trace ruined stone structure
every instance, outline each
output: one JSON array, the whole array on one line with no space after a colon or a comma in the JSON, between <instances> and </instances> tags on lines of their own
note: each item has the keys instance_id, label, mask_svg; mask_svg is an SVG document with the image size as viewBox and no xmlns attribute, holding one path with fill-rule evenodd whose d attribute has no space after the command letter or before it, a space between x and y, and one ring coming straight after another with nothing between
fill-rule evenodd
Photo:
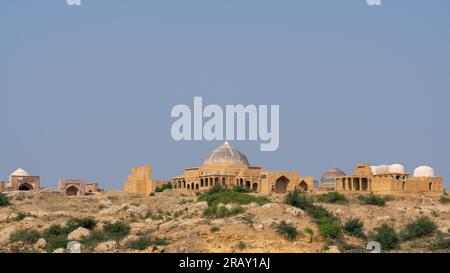
<instances>
[{"instance_id":1,"label":"ruined stone structure","mask_svg":"<svg viewBox=\"0 0 450 273\"><path fill-rule=\"evenodd\" d=\"M405 172L405 168L399 164L372 166L365 164L360 164L355 167L354 175L337 177L335 181L335 186L337 191L350 193L355 192L362 192L380 194L418 194L430 196L441 196L444 192L444 179L441 177L436 177L432 168L425 166L419 167L415 169L413 176Z\"/></svg>"},{"instance_id":2,"label":"ruined stone structure","mask_svg":"<svg viewBox=\"0 0 450 273\"><path fill-rule=\"evenodd\" d=\"M100 188L98 183L88 183L90 184L86 184L86 193L89 194L103 192L104 190Z\"/></svg>"},{"instance_id":3,"label":"ruined stone structure","mask_svg":"<svg viewBox=\"0 0 450 273\"><path fill-rule=\"evenodd\" d=\"M303 191L309 191L313 190L314 178L310 176L304 177L297 172L275 171L267 170L250 165L245 155L243 154L226 141L225 143L212 152L204 162L202 166L194 168L185 168L183 176L173 177L172 182L174 189L182 191L206 191L216 185L220 185L224 187L242 186L251 191L267 195L274 193L278 193L282 194L297 189Z\"/></svg>"},{"instance_id":4,"label":"ruined stone structure","mask_svg":"<svg viewBox=\"0 0 450 273\"><path fill-rule=\"evenodd\" d=\"M66 195L73 196L83 196L103 191L99 188L98 183L87 183L87 182L83 180L67 179L60 179L58 185L59 183L59 190L63 191Z\"/></svg>"},{"instance_id":5,"label":"ruined stone structure","mask_svg":"<svg viewBox=\"0 0 450 273\"><path fill-rule=\"evenodd\" d=\"M163 185L167 181L159 180L152 180L152 167L148 165L141 167L132 167L131 175L127 177L129 178L124 183L124 190L125 192L141 194L146 196L155 191L156 188Z\"/></svg>"},{"instance_id":6,"label":"ruined stone structure","mask_svg":"<svg viewBox=\"0 0 450 273\"><path fill-rule=\"evenodd\" d=\"M23 191L40 190L40 176L31 176L28 172L20 168L10 174L9 179L7 183L3 182L4 181L0 182L0 192L15 191Z\"/></svg>"},{"instance_id":7,"label":"ruined stone structure","mask_svg":"<svg viewBox=\"0 0 450 273\"><path fill-rule=\"evenodd\" d=\"M60 181L59 179L59 190L60 190L66 193L67 195L72 196L84 196L86 193L86 182L82 180L61 179Z\"/></svg>"}]
</instances>

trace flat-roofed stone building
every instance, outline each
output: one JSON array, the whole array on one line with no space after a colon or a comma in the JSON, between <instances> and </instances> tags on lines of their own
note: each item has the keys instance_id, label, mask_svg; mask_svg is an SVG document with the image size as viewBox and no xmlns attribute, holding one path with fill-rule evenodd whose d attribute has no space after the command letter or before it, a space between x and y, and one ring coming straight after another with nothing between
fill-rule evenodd
<instances>
[{"instance_id":1,"label":"flat-roofed stone building","mask_svg":"<svg viewBox=\"0 0 450 273\"><path fill-rule=\"evenodd\" d=\"M415 169L413 176L407 173L403 165L399 164L372 166L365 164L358 164L355 168L353 175L342 176L336 178L336 190L342 192L370 192L378 194L419 194L429 196L441 196L444 192L444 179L441 177L436 177L433 168L426 166L422 166Z\"/></svg>"}]
</instances>

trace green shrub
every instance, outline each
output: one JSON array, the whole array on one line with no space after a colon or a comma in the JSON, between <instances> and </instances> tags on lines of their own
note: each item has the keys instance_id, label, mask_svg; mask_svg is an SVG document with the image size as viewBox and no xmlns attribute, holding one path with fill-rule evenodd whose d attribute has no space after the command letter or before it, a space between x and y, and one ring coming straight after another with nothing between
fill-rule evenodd
<instances>
[{"instance_id":1,"label":"green shrub","mask_svg":"<svg viewBox=\"0 0 450 273\"><path fill-rule=\"evenodd\" d=\"M156 246L167 246L169 243L169 239L167 238L162 238L156 237L151 239L151 245Z\"/></svg>"},{"instance_id":2,"label":"green shrub","mask_svg":"<svg viewBox=\"0 0 450 273\"><path fill-rule=\"evenodd\" d=\"M65 226L67 234L75 230L80 227L87 229L92 230L94 229L97 223L97 222L94 218L90 217L85 217L81 218L72 218L68 220Z\"/></svg>"},{"instance_id":3,"label":"green shrub","mask_svg":"<svg viewBox=\"0 0 450 273\"><path fill-rule=\"evenodd\" d=\"M262 205L270 202L267 197L258 197L244 193L240 192L224 191L219 191L201 195L198 199L198 201L207 201L208 205L214 207L221 203L224 204L234 204L243 205L252 203L256 203Z\"/></svg>"},{"instance_id":4,"label":"green shrub","mask_svg":"<svg viewBox=\"0 0 450 273\"><path fill-rule=\"evenodd\" d=\"M79 224L81 228L82 227L86 229L92 230L96 227L97 223L98 222L94 219L96 218L89 217L85 217L77 220Z\"/></svg>"},{"instance_id":5,"label":"green shrub","mask_svg":"<svg viewBox=\"0 0 450 273\"><path fill-rule=\"evenodd\" d=\"M123 238L128 235L129 235L130 230L130 226L122 221L118 221L114 223L109 223L104 226L103 230L108 238L110 238L113 240L119 240Z\"/></svg>"},{"instance_id":6,"label":"green shrub","mask_svg":"<svg viewBox=\"0 0 450 273\"><path fill-rule=\"evenodd\" d=\"M441 196L439 200L440 203L442 204L446 204L450 203L450 198L446 196Z\"/></svg>"},{"instance_id":7,"label":"green shrub","mask_svg":"<svg viewBox=\"0 0 450 273\"><path fill-rule=\"evenodd\" d=\"M366 236L365 235L363 229L364 225L363 222L359 219L355 218L351 218L345 223L343 228L345 233L346 233L352 236L361 238L365 239Z\"/></svg>"},{"instance_id":8,"label":"green shrub","mask_svg":"<svg viewBox=\"0 0 450 273\"><path fill-rule=\"evenodd\" d=\"M399 247L399 238L394 228L386 224L383 224L383 225L375 229L369 236L372 240L380 243L382 248L383 249L387 250L391 250L395 249Z\"/></svg>"},{"instance_id":9,"label":"green shrub","mask_svg":"<svg viewBox=\"0 0 450 273\"><path fill-rule=\"evenodd\" d=\"M235 192L239 192L244 193L248 192L248 189L242 185L235 185L237 186L233 186L232 191Z\"/></svg>"},{"instance_id":10,"label":"green shrub","mask_svg":"<svg viewBox=\"0 0 450 273\"><path fill-rule=\"evenodd\" d=\"M277 226L277 233L284 237L284 238L288 240L293 241L297 238L298 232L295 226L291 224L289 224L284 221L281 221Z\"/></svg>"},{"instance_id":11,"label":"green shrub","mask_svg":"<svg viewBox=\"0 0 450 273\"><path fill-rule=\"evenodd\" d=\"M449 235L445 235L441 233L438 233L435 239L430 245L430 249L433 250L445 250L450 251L450 237Z\"/></svg>"},{"instance_id":12,"label":"green shrub","mask_svg":"<svg viewBox=\"0 0 450 273\"><path fill-rule=\"evenodd\" d=\"M10 239L11 242L20 242L18 241L28 244L34 244L39 240L40 236L39 232L35 230L23 229L18 229L13 233L11 234Z\"/></svg>"},{"instance_id":13,"label":"green shrub","mask_svg":"<svg viewBox=\"0 0 450 273\"><path fill-rule=\"evenodd\" d=\"M67 230L60 225L54 224L47 228L48 229L44 230L43 235L45 239L46 239L52 236L56 236L61 235L63 234L68 235Z\"/></svg>"},{"instance_id":14,"label":"green shrub","mask_svg":"<svg viewBox=\"0 0 450 273\"><path fill-rule=\"evenodd\" d=\"M53 236L51 236L45 240L48 242L46 248L48 252L52 252L57 249L60 248L66 248L69 241L67 238L67 235L64 234Z\"/></svg>"},{"instance_id":15,"label":"green shrub","mask_svg":"<svg viewBox=\"0 0 450 273\"><path fill-rule=\"evenodd\" d=\"M218 227L212 227L210 231L212 232L210 233L216 233L220 231L220 228Z\"/></svg>"},{"instance_id":16,"label":"green shrub","mask_svg":"<svg viewBox=\"0 0 450 273\"><path fill-rule=\"evenodd\" d=\"M370 194L366 196L359 196L358 199L359 200L361 204L366 205L385 206L386 202L386 199L380 196L375 195L371 193L372 194Z\"/></svg>"},{"instance_id":17,"label":"green shrub","mask_svg":"<svg viewBox=\"0 0 450 273\"><path fill-rule=\"evenodd\" d=\"M341 236L342 231L341 227L336 223L333 221L324 221L319 223L318 224L318 229L321 236L328 239L334 239L339 238L340 234Z\"/></svg>"},{"instance_id":18,"label":"green shrub","mask_svg":"<svg viewBox=\"0 0 450 273\"><path fill-rule=\"evenodd\" d=\"M244 250L246 248L246 244L242 241L241 241L237 244L237 248L240 250Z\"/></svg>"},{"instance_id":19,"label":"green shrub","mask_svg":"<svg viewBox=\"0 0 450 273\"><path fill-rule=\"evenodd\" d=\"M404 228L401 233L401 238L404 240L410 240L420 238L431 235L436 232L437 228L436 224L427 217L423 216L414 221L407 224Z\"/></svg>"},{"instance_id":20,"label":"green shrub","mask_svg":"<svg viewBox=\"0 0 450 273\"><path fill-rule=\"evenodd\" d=\"M156 195L155 192L152 192L148 195L151 197L155 196Z\"/></svg>"},{"instance_id":21,"label":"green shrub","mask_svg":"<svg viewBox=\"0 0 450 273\"><path fill-rule=\"evenodd\" d=\"M86 237L84 237L79 241L84 247L88 248L92 248L96 247L99 243L104 242L109 240L109 239L105 233L105 232L97 230L93 230L95 231L92 231L90 236Z\"/></svg>"},{"instance_id":22,"label":"green shrub","mask_svg":"<svg viewBox=\"0 0 450 273\"><path fill-rule=\"evenodd\" d=\"M311 206L306 209L306 211L310 217L314 218L317 223L325 221L329 221L334 220L334 216L325 208L322 206Z\"/></svg>"},{"instance_id":23,"label":"green shrub","mask_svg":"<svg viewBox=\"0 0 450 273\"><path fill-rule=\"evenodd\" d=\"M26 212L18 212L18 213L14 220L17 221L21 221L26 218L29 217L36 217L30 213Z\"/></svg>"},{"instance_id":24,"label":"green shrub","mask_svg":"<svg viewBox=\"0 0 450 273\"><path fill-rule=\"evenodd\" d=\"M312 243L314 234L314 231L310 228L306 228L305 227L304 232L310 236L310 243Z\"/></svg>"},{"instance_id":25,"label":"green shrub","mask_svg":"<svg viewBox=\"0 0 450 273\"><path fill-rule=\"evenodd\" d=\"M313 202L312 199L307 197L306 195L302 194L297 190L293 191L295 192L290 192L286 197L284 202L289 205L305 210L308 208L313 206Z\"/></svg>"},{"instance_id":26,"label":"green shrub","mask_svg":"<svg viewBox=\"0 0 450 273\"><path fill-rule=\"evenodd\" d=\"M309 216L312 217L318 226L319 233L324 237L334 239L339 238L342 232L342 229L337 220L327 209L322 206L316 206L311 198L308 198L306 195L302 194L296 190L296 191L289 193L285 199L285 203L299 208L306 211Z\"/></svg>"},{"instance_id":27,"label":"green shrub","mask_svg":"<svg viewBox=\"0 0 450 273\"><path fill-rule=\"evenodd\" d=\"M244 209L240 206L234 207L230 209L226 208L224 205L220 206L215 205L217 206L210 206L206 209L204 210L203 215L207 217L218 218L224 218L234 216L243 212L244 212Z\"/></svg>"},{"instance_id":28,"label":"green shrub","mask_svg":"<svg viewBox=\"0 0 450 273\"><path fill-rule=\"evenodd\" d=\"M166 183L159 187L156 187L155 192L158 193L162 192L169 189L172 189L173 187L171 183Z\"/></svg>"},{"instance_id":29,"label":"green shrub","mask_svg":"<svg viewBox=\"0 0 450 273\"><path fill-rule=\"evenodd\" d=\"M5 207L10 205L9 199L8 196L2 193L0 193L0 207Z\"/></svg>"},{"instance_id":30,"label":"green shrub","mask_svg":"<svg viewBox=\"0 0 450 273\"><path fill-rule=\"evenodd\" d=\"M143 236L133 241L131 241L127 243L127 247L131 249L141 250L145 250L146 249L152 245L151 239L150 238L146 236Z\"/></svg>"},{"instance_id":31,"label":"green shrub","mask_svg":"<svg viewBox=\"0 0 450 273\"><path fill-rule=\"evenodd\" d=\"M318 202L328 203L337 204L346 204L348 203L348 199L343 195L337 192L328 192L330 193L323 194L318 196L317 199Z\"/></svg>"}]
</instances>

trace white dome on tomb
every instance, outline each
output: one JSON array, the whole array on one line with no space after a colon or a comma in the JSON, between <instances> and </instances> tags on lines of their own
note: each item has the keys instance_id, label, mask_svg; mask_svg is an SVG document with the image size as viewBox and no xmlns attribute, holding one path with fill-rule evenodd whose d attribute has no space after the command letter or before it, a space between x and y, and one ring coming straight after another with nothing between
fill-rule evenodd
<instances>
[{"instance_id":1,"label":"white dome on tomb","mask_svg":"<svg viewBox=\"0 0 450 273\"><path fill-rule=\"evenodd\" d=\"M428 166L420 166L414 170L414 177L435 177L435 174L434 169Z\"/></svg>"},{"instance_id":2,"label":"white dome on tomb","mask_svg":"<svg viewBox=\"0 0 450 273\"><path fill-rule=\"evenodd\" d=\"M388 169L389 173L400 174L405 174L405 169L403 165L399 164L393 164L388 167Z\"/></svg>"},{"instance_id":3,"label":"white dome on tomb","mask_svg":"<svg viewBox=\"0 0 450 273\"><path fill-rule=\"evenodd\" d=\"M372 174L373 175L377 175L377 166L370 166Z\"/></svg>"},{"instance_id":4,"label":"white dome on tomb","mask_svg":"<svg viewBox=\"0 0 450 273\"><path fill-rule=\"evenodd\" d=\"M377 165L376 171L377 175L388 174L389 172L389 165L379 165L378 167Z\"/></svg>"},{"instance_id":5,"label":"white dome on tomb","mask_svg":"<svg viewBox=\"0 0 450 273\"><path fill-rule=\"evenodd\" d=\"M14 176L30 176L30 174L28 172L21 168L18 168L18 169L14 171L14 172L10 174L9 179L11 182L11 177Z\"/></svg>"}]
</instances>

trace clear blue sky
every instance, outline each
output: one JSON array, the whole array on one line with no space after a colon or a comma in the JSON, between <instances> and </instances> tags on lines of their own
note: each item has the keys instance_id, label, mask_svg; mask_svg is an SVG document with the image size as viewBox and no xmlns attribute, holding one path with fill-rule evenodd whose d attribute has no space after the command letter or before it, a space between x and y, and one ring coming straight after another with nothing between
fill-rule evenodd
<instances>
[{"instance_id":1,"label":"clear blue sky","mask_svg":"<svg viewBox=\"0 0 450 273\"><path fill-rule=\"evenodd\" d=\"M44 1L27 1L7 0L0 5L0 178L6 180L10 172L19 167L42 177L44 187L56 187L59 178L79 178L102 183L102 187L119 189L134 165L152 164L156 178L171 178L182 173L184 167L197 166L219 142L174 142L170 135L170 110L175 103L192 104L194 96L204 96L205 103L228 104L279 104L281 117L280 148L275 152L260 152L258 142L236 142L232 143L246 154L252 164L278 170L296 170L305 175L319 176L334 165L350 173L356 163L403 163L410 173L418 165L432 165L440 176L450 179L450 89L450 1L403 0L383 0L382 7L369 7L364 0L327 1L271 0L190 0L170 1L82 0L82 7L68 7L64 0Z\"/></svg>"}]
</instances>

